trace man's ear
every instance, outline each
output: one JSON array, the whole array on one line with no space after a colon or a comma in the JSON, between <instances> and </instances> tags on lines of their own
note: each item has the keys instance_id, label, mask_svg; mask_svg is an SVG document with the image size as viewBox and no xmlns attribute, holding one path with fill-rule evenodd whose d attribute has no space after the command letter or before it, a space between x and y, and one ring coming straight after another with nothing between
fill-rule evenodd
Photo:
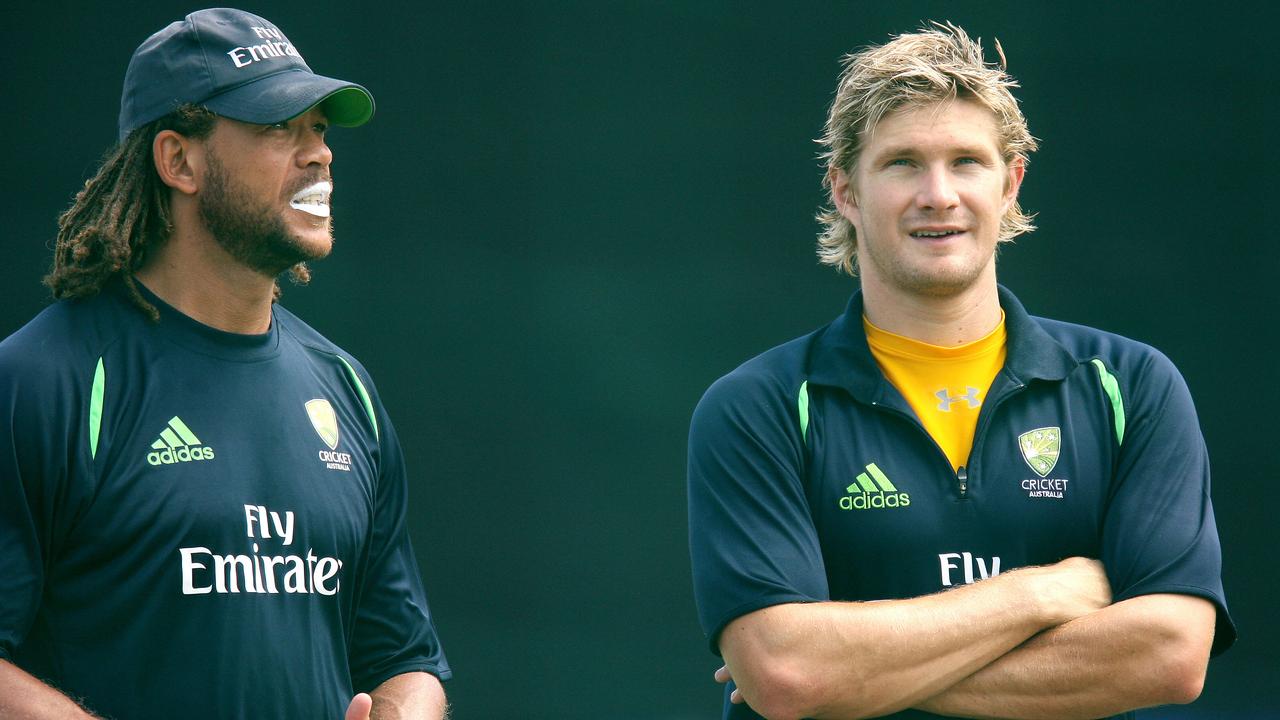
<instances>
[{"instance_id":1,"label":"man's ear","mask_svg":"<svg viewBox=\"0 0 1280 720\"><path fill-rule=\"evenodd\" d=\"M1018 196L1019 190L1025 175L1025 162L1020 158L1015 158L1009 163L1008 172L1005 183L1006 184L1004 196L1002 214L1010 209L1016 201Z\"/></svg>"},{"instance_id":2,"label":"man's ear","mask_svg":"<svg viewBox=\"0 0 1280 720\"><path fill-rule=\"evenodd\" d=\"M194 195L199 188L200 182L204 175L204 147L203 143L170 130L163 130L157 134L153 142L153 159L158 175L163 183L178 192L188 195Z\"/></svg>"},{"instance_id":3,"label":"man's ear","mask_svg":"<svg viewBox=\"0 0 1280 720\"><path fill-rule=\"evenodd\" d=\"M860 224L861 214L853 188L853 182L848 173L838 167L831 167L828 171L828 177L831 190L831 199L838 212L856 227Z\"/></svg>"}]
</instances>

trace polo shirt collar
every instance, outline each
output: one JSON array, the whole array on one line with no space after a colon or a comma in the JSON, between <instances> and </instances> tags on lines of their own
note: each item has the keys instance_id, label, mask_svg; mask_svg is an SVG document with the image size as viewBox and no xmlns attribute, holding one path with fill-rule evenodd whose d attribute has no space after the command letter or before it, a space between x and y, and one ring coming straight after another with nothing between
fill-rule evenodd
<instances>
[{"instance_id":1,"label":"polo shirt collar","mask_svg":"<svg viewBox=\"0 0 1280 720\"><path fill-rule=\"evenodd\" d=\"M883 402L892 386L886 381L869 348L862 322L864 311L862 292L858 290L851 297L844 313L817 336L811 356L809 382L847 389L856 399L868 402ZM1078 361L1033 318L1029 315L1013 293L1002 286L998 286L999 302L1005 314L1008 350L1004 371L1010 374L1014 380L1023 383L1036 379L1063 380L1078 365Z\"/></svg>"}]
</instances>

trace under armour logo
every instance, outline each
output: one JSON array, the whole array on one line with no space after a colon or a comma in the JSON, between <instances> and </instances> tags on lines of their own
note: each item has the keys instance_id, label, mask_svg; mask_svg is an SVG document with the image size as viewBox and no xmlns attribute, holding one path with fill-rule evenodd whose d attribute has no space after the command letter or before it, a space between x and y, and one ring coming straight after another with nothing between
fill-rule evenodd
<instances>
[{"instance_id":1,"label":"under armour logo","mask_svg":"<svg viewBox=\"0 0 1280 720\"><path fill-rule=\"evenodd\" d=\"M965 400L969 408L978 408L981 404L981 400L979 397L979 389L972 387L966 387L967 390L966 394L953 397L949 396L947 390L943 389L936 392L935 396L939 398L938 410L944 412L950 412L952 404L961 400Z\"/></svg>"}]
</instances>

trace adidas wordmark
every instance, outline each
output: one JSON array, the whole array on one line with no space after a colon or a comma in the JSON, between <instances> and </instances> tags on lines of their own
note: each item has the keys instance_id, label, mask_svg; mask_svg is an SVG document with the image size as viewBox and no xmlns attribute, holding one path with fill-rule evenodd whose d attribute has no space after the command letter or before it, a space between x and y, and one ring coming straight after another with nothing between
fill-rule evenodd
<instances>
[{"instance_id":1,"label":"adidas wordmark","mask_svg":"<svg viewBox=\"0 0 1280 720\"><path fill-rule=\"evenodd\" d=\"M154 450L146 455L148 463L154 466L176 464L174 463L214 459L214 451L211 447L203 446L201 442L178 416L174 416L150 447Z\"/></svg>"}]
</instances>

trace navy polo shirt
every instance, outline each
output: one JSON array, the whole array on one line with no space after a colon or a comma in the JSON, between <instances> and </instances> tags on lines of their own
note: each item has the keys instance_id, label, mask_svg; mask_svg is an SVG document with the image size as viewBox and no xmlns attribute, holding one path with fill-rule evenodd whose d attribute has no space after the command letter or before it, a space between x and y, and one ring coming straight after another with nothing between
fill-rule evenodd
<instances>
[{"instance_id":1,"label":"navy polo shirt","mask_svg":"<svg viewBox=\"0 0 1280 720\"><path fill-rule=\"evenodd\" d=\"M895 599L920 596L1024 566L1050 564L1072 556L1096 557L1104 563L1116 602L1148 593L1181 593L1206 598L1219 608L1213 653L1224 651L1236 638L1220 580L1221 554L1209 491L1209 463L1194 408L1184 381L1168 359L1149 346L1095 329L1029 316L1011 292L999 289L1008 332L1008 357L983 402L968 466L957 473L897 390L884 377L866 345L860 292L832 324L753 358L712 385L694 411L689 440L689 513L692 568L700 621L715 653L722 628L739 616L779 603ZM725 718L757 718L745 705L729 706L726 693ZM893 717L935 717L916 710Z\"/></svg>"},{"instance_id":2,"label":"navy polo shirt","mask_svg":"<svg viewBox=\"0 0 1280 720\"><path fill-rule=\"evenodd\" d=\"M0 345L0 654L105 716L124 718L340 718L352 696L402 672L423 671L449 678L405 526L407 483L399 442L370 379L359 364L286 310L273 305L270 331L259 336L224 333L196 322L143 291L161 313L155 324L127 300L121 283L115 281L94 298L55 303Z\"/></svg>"}]
</instances>

